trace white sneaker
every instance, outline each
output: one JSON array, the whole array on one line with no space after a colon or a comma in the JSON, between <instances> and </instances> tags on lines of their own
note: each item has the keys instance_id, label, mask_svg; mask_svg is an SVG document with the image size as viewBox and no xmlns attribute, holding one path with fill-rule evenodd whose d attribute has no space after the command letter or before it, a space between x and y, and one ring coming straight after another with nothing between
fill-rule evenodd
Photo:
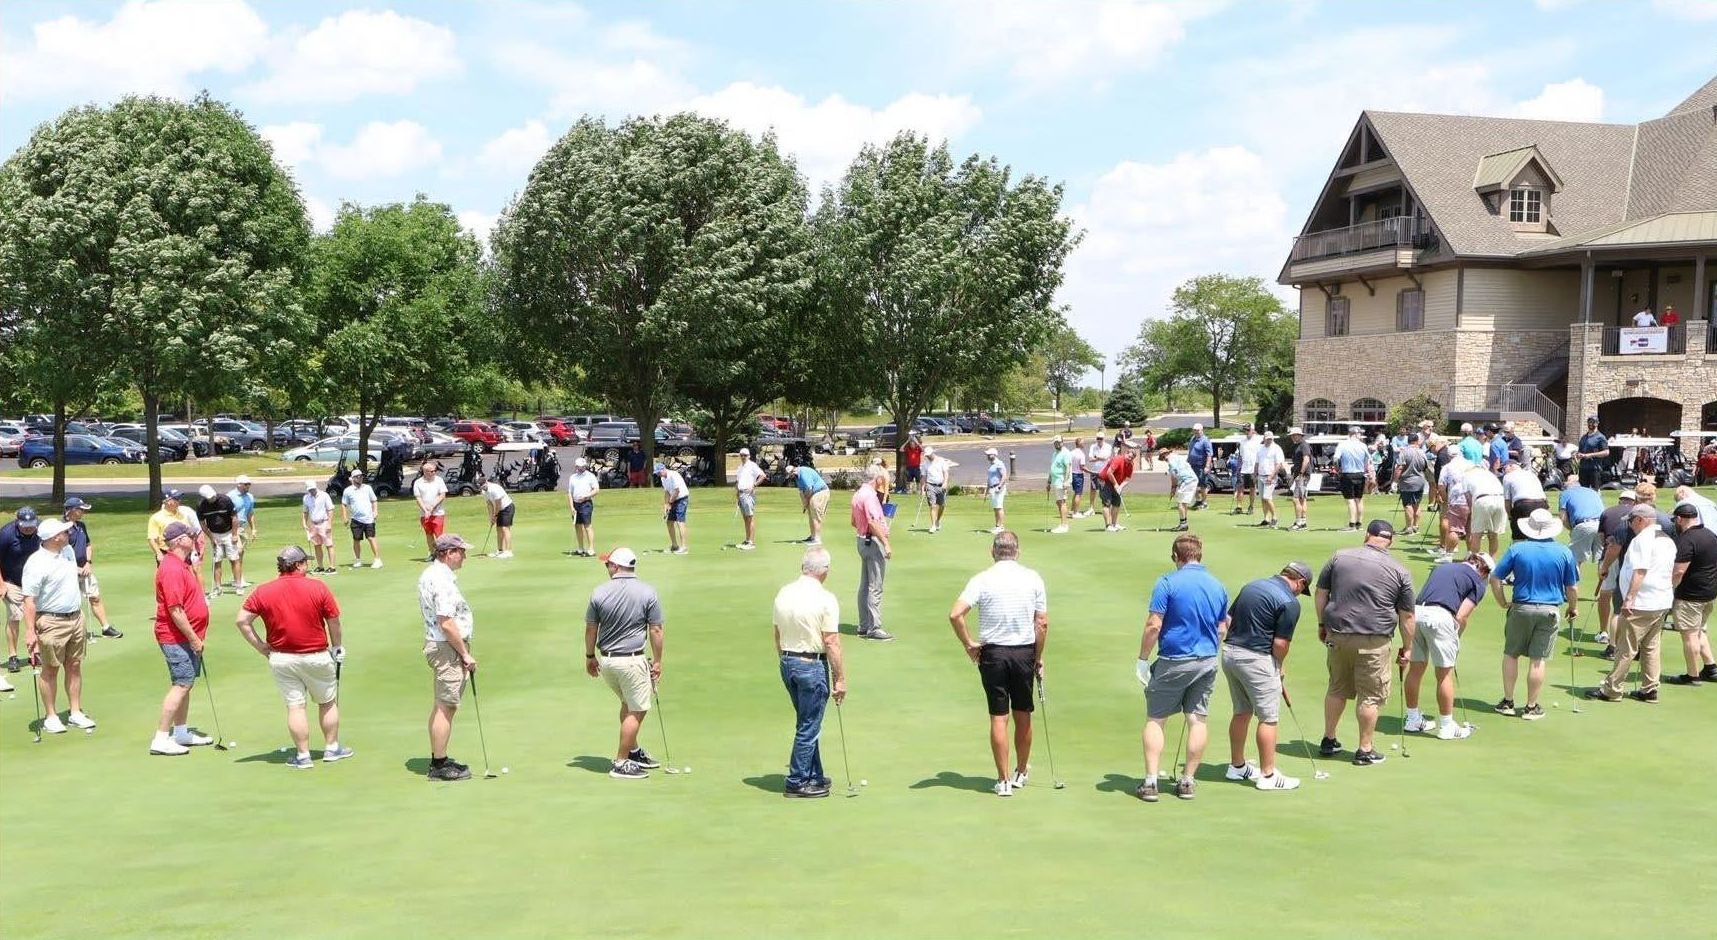
<instances>
[{"instance_id":1,"label":"white sneaker","mask_svg":"<svg viewBox=\"0 0 1717 940\"><path fill-rule=\"evenodd\" d=\"M505 551L497 552L496 557L500 559L510 559L514 557L514 553L512 551L509 550Z\"/></svg>"},{"instance_id":2,"label":"white sneaker","mask_svg":"<svg viewBox=\"0 0 1717 940\"><path fill-rule=\"evenodd\" d=\"M41 721L41 730L46 733L53 734L63 734L68 730L57 714L49 714Z\"/></svg>"},{"instance_id":3,"label":"white sneaker","mask_svg":"<svg viewBox=\"0 0 1717 940\"><path fill-rule=\"evenodd\" d=\"M1600 631L1594 638L1594 642L1608 645L1610 642L1610 637L1606 631Z\"/></svg>"},{"instance_id":4,"label":"white sneaker","mask_svg":"<svg viewBox=\"0 0 1717 940\"><path fill-rule=\"evenodd\" d=\"M235 587L231 590L235 596L243 596L245 593L245 589L241 587Z\"/></svg>"},{"instance_id":5,"label":"white sneaker","mask_svg":"<svg viewBox=\"0 0 1717 940\"><path fill-rule=\"evenodd\" d=\"M1113 527L1113 531L1118 532L1126 530L1127 527L1123 524L1118 523Z\"/></svg>"},{"instance_id":6,"label":"white sneaker","mask_svg":"<svg viewBox=\"0 0 1717 940\"><path fill-rule=\"evenodd\" d=\"M1232 781L1248 781L1260 779L1260 772L1257 766L1248 761L1240 767L1236 767L1230 763L1225 770L1225 779Z\"/></svg>"},{"instance_id":7,"label":"white sneaker","mask_svg":"<svg viewBox=\"0 0 1717 940\"><path fill-rule=\"evenodd\" d=\"M1010 780L997 780L993 787L993 791L997 796L1004 797L1010 797L1012 794L1013 786Z\"/></svg>"},{"instance_id":8,"label":"white sneaker","mask_svg":"<svg viewBox=\"0 0 1717 940\"><path fill-rule=\"evenodd\" d=\"M671 550L671 554L678 555L684 555L689 554L689 549L684 546L679 547Z\"/></svg>"},{"instance_id":9,"label":"white sneaker","mask_svg":"<svg viewBox=\"0 0 1717 940\"><path fill-rule=\"evenodd\" d=\"M375 569L379 569L383 567L383 562L379 559L375 559L370 563L370 568Z\"/></svg>"},{"instance_id":10,"label":"white sneaker","mask_svg":"<svg viewBox=\"0 0 1717 940\"><path fill-rule=\"evenodd\" d=\"M80 711L73 711L68 714L67 723L73 727L81 729L92 729L96 727L96 722L84 713Z\"/></svg>"},{"instance_id":11,"label":"white sneaker","mask_svg":"<svg viewBox=\"0 0 1717 940\"><path fill-rule=\"evenodd\" d=\"M1106 525L1103 531L1108 532L1114 532L1118 531L1117 527L1110 525Z\"/></svg>"},{"instance_id":12,"label":"white sneaker","mask_svg":"<svg viewBox=\"0 0 1717 940\"><path fill-rule=\"evenodd\" d=\"M4 677L0 677L0 692L10 693L15 691L15 687L8 682Z\"/></svg>"},{"instance_id":13,"label":"white sneaker","mask_svg":"<svg viewBox=\"0 0 1717 940\"><path fill-rule=\"evenodd\" d=\"M933 525L928 528L928 534L934 534L938 532L940 527L937 525Z\"/></svg>"},{"instance_id":14,"label":"white sneaker","mask_svg":"<svg viewBox=\"0 0 1717 940\"><path fill-rule=\"evenodd\" d=\"M1005 527L1001 526L994 526L990 531L991 534L1000 534L1005 531Z\"/></svg>"},{"instance_id":15,"label":"white sneaker","mask_svg":"<svg viewBox=\"0 0 1717 940\"><path fill-rule=\"evenodd\" d=\"M1022 769L1017 769L1009 782L1011 788L1023 788L1027 786L1029 779L1029 767Z\"/></svg>"},{"instance_id":16,"label":"white sneaker","mask_svg":"<svg viewBox=\"0 0 1717 940\"><path fill-rule=\"evenodd\" d=\"M213 744L213 738L194 731L188 730L184 735L174 735L173 739L174 743L182 747L203 746Z\"/></svg>"},{"instance_id":17,"label":"white sneaker","mask_svg":"<svg viewBox=\"0 0 1717 940\"><path fill-rule=\"evenodd\" d=\"M749 551L755 549L754 543L748 541L744 541L734 546L738 549L744 551Z\"/></svg>"},{"instance_id":18,"label":"white sneaker","mask_svg":"<svg viewBox=\"0 0 1717 940\"><path fill-rule=\"evenodd\" d=\"M151 755L168 756L181 756L189 753L188 747L180 744L167 734L157 733L152 740L149 751Z\"/></svg>"},{"instance_id":19,"label":"white sneaker","mask_svg":"<svg viewBox=\"0 0 1717 940\"><path fill-rule=\"evenodd\" d=\"M1439 724L1436 735L1439 740L1460 740L1469 737L1472 733L1472 729L1465 725L1460 725L1451 721Z\"/></svg>"},{"instance_id":20,"label":"white sneaker","mask_svg":"<svg viewBox=\"0 0 1717 940\"><path fill-rule=\"evenodd\" d=\"M364 567L364 564L359 560L354 560L350 565L350 567L355 569Z\"/></svg>"},{"instance_id":21,"label":"white sneaker","mask_svg":"<svg viewBox=\"0 0 1717 940\"><path fill-rule=\"evenodd\" d=\"M1300 784L1300 779L1288 776L1278 770L1267 776L1258 776L1255 786L1258 790L1291 790L1297 788Z\"/></svg>"},{"instance_id":22,"label":"white sneaker","mask_svg":"<svg viewBox=\"0 0 1717 940\"><path fill-rule=\"evenodd\" d=\"M1404 724L1404 732L1409 733L1419 733L1431 731L1435 726L1433 719L1420 715L1409 715Z\"/></svg>"}]
</instances>

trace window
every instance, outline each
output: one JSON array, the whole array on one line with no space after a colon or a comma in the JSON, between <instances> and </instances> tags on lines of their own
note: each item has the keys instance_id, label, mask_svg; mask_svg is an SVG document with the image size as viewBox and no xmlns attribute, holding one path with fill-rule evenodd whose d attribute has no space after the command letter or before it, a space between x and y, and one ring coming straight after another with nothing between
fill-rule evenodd
<instances>
[{"instance_id":1,"label":"window","mask_svg":"<svg viewBox=\"0 0 1717 940\"><path fill-rule=\"evenodd\" d=\"M1401 332L1422 330L1424 326L1424 306L1425 298L1424 291L1419 289L1407 290L1403 289L1397 294L1397 310L1396 329Z\"/></svg>"},{"instance_id":2,"label":"window","mask_svg":"<svg viewBox=\"0 0 1717 940\"><path fill-rule=\"evenodd\" d=\"M1383 402L1372 398L1363 398L1353 402L1351 406L1351 419L1355 421L1372 422L1381 422L1386 420L1386 407Z\"/></svg>"},{"instance_id":3,"label":"window","mask_svg":"<svg viewBox=\"0 0 1717 940\"><path fill-rule=\"evenodd\" d=\"M1509 219L1511 223L1542 224L1542 194L1537 190L1523 187L1511 190L1509 198Z\"/></svg>"},{"instance_id":4,"label":"window","mask_svg":"<svg viewBox=\"0 0 1717 940\"><path fill-rule=\"evenodd\" d=\"M1336 410L1335 405L1332 401L1322 398L1309 400L1305 406L1305 419L1307 423L1322 422L1334 422L1336 418Z\"/></svg>"},{"instance_id":5,"label":"window","mask_svg":"<svg viewBox=\"0 0 1717 940\"><path fill-rule=\"evenodd\" d=\"M1326 310L1325 336L1344 336L1349 334L1349 323L1350 301L1345 297L1336 296L1328 298Z\"/></svg>"}]
</instances>

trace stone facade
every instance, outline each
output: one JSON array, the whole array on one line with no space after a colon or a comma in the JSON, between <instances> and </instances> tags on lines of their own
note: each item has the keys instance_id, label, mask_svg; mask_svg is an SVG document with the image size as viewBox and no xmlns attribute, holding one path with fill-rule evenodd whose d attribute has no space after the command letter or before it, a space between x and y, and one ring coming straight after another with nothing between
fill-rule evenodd
<instances>
[{"instance_id":1,"label":"stone facade","mask_svg":"<svg viewBox=\"0 0 1717 940\"><path fill-rule=\"evenodd\" d=\"M1540 363L1556 353L1566 351L1570 336L1566 329L1551 330L1462 330L1457 332L1454 342L1456 351L1452 383L1459 385L1494 385L1518 382Z\"/></svg>"},{"instance_id":2,"label":"stone facade","mask_svg":"<svg viewBox=\"0 0 1717 940\"><path fill-rule=\"evenodd\" d=\"M1569 331L1570 365L1564 433L1581 434L1585 417L1597 413L1613 424L1604 429L1611 434L1637 425L1652 435L1663 435L1672 430L1700 431L1703 410L1707 404L1717 403L1717 349L1710 348L1710 330L1706 320L1687 323L1686 354L1602 356L1603 324L1574 324ZM1697 447L1693 440L1684 438L1683 450L1692 456ZM1621 399L1641 399L1618 409Z\"/></svg>"},{"instance_id":3,"label":"stone facade","mask_svg":"<svg viewBox=\"0 0 1717 940\"><path fill-rule=\"evenodd\" d=\"M1304 421L1306 402L1323 398L1335 403L1337 420L1350 419L1350 403L1363 398L1378 399L1391 408L1408 398L1424 392L1440 402L1446 396L1455 368L1455 332L1416 332L1302 339L1296 346L1295 391L1295 415Z\"/></svg>"}]
</instances>

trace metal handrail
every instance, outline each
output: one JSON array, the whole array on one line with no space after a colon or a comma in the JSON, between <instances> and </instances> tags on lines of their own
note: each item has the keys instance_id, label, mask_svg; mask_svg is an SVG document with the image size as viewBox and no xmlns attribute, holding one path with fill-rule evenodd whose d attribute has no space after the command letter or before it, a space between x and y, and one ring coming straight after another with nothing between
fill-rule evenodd
<instances>
[{"instance_id":1,"label":"metal handrail","mask_svg":"<svg viewBox=\"0 0 1717 940\"><path fill-rule=\"evenodd\" d=\"M1350 254L1402 246L1421 247L1429 228L1417 217L1409 215L1366 222L1338 229L1309 233L1296 238L1290 257L1290 262Z\"/></svg>"},{"instance_id":2,"label":"metal handrail","mask_svg":"<svg viewBox=\"0 0 1717 940\"><path fill-rule=\"evenodd\" d=\"M1562 428L1563 409L1545 395L1537 386L1517 383L1483 385L1456 385L1448 387L1444 408L1451 411L1484 411L1536 415L1547 430L1556 431Z\"/></svg>"}]
</instances>

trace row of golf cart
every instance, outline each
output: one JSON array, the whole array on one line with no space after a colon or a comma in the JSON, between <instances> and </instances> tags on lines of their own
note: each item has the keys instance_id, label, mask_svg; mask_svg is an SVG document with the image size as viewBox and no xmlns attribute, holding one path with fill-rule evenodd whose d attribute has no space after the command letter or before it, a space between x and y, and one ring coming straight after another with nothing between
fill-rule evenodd
<instances>
[{"instance_id":1,"label":"row of golf cart","mask_svg":"<svg viewBox=\"0 0 1717 940\"><path fill-rule=\"evenodd\" d=\"M488 456L475 444L468 445L459 463L443 466L443 479L450 495L475 495L480 491L479 476L496 483L509 492L547 492L557 489L561 474L559 460L553 448L533 442L515 442L496 445ZM383 448L379 462L368 474L367 481L381 499L411 493L411 487L421 475L420 469L407 482L405 462L411 455L411 447L403 442L395 442ZM342 458L326 483L326 491L335 501L350 483L352 469Z\"/></svg>"}]
</instances>

